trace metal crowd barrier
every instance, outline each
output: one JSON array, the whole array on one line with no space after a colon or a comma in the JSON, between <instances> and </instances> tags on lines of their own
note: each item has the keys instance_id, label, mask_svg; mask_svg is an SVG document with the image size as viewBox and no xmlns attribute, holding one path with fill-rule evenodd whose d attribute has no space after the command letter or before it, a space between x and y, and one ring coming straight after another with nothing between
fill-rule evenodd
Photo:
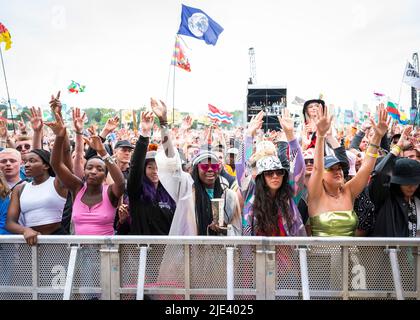
<instances>
[{"instance_id":1,"label":"metal crowd barrier","mask_svg":"<svg viewBox=\"0 0 420 320\"><path fill-rule=\"evenodd\" d=\"M29 247L24 241L22 236L0 236L0 300L32 299L36 300L85 299L125 300L129 299L214 300L282 300L313 299L317 300L404 299L420 300L420 239L398 238L322 238L212 237L151 237L129 236L102 237L98 236L38 236L38 246Z\"/></svg>"}]
</instances>

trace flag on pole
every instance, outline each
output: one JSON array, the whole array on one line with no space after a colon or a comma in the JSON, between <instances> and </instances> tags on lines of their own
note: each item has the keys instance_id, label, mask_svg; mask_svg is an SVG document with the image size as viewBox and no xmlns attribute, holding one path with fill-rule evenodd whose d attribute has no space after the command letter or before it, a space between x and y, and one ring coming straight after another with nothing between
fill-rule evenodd
<instances>
[{"instance_id":1,"label":"flag on pole","mask_svg":"<svg viewBox=\"0 0 420 320\"><path fill-rule=\"evenodd\" d=\"M401 111L399 111L396 103L389 101L388 101L387 105L387 109L386 107L388 113L393 119L398 121L401 124L405 125L409 124L409 120L406 114Z\"/></svg>"},{"instance_id":2,"label":"flag on pole","mask_svg":"<svg viewBox=\"0 0 420 320\"><path fill-rule=\"evenodd\" d=\"M376 101L380 102L381 101L385 98L385 94L380 93L376 92L374 92L374 96Z\"/></svg>"},{"instance_id":3,"label":"flag on pole","mask_svg":"<svg viewBox=\"0 0 420 320\"><path fill-rule=\"evenodd\" d=\"M181 22L178 34L180 34L196 38L196 39L203 40L208 44L215 45L218 39L218 36L222 33L224 29L204 12L199 9L182 5Z\"/></svg>"},{"instance_id":4,"label":"flag on pole","mask_svg":"<svg viewBox=\"0 0 420 320\"><path fill-rule=\"evenodd\" d=\"M68 86L68 90L70 93L74 93L78 94L80 92L84 92L86 87L85 85L81 85L78 83L72 80L71 84Z\"/></svg>"},{"instance_id":5,"label":"flag on pole","mask_svg":"<svg viewBox=\"0 0 420 320\"><path fill-rule=\"evenodd\" d=\"M233 115L227 112L220 110L214 106L210 104L208 104L208 118L213 121L218 122L229 124L231 124L233 121Z\"/></svg>"},{"instance_id":6,"label":"flag on pole","mask_svg":"<svg viewBox=\"0 0 420 320\"><path fill-rule=\"evenodd\" d=\"M407 65L404 74L403 82L404 82L412 87L416 88L416 89L420 90L420 78L419 73L414 67L411 63L407 62Z\"/></svg>"},{"instance_id":7,"label":"flag on pole","mask_svg":"<svg viewBox=\"0 0 420 320\"><path fill-rule=\"evenodd\" d=\"M12 44L10 32L8 30L1 22L0 25L0 43L3 42L5 42L5 49L6 51L10 49Z\"/></svg>"},{"instance_id":8,"label":"flag on pole","mask_svg":"<svg viewBox=\"0 0 420 320\"><path fill-rule=\"evenodd\" d=\"M181 44L179 36L176 36L175 46L174 50L171 64L180 68L188 72L191 72L190 64L187 57L186 58L185 52Z\"/></svg>"}]
</instances>

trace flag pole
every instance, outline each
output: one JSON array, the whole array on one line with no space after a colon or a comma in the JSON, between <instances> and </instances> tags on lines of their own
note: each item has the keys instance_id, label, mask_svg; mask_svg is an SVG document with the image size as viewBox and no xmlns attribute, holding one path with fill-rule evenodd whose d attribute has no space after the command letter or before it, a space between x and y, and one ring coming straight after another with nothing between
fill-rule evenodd
<instances>
[{"instance_id":1,"label":"flag pole","mask_svg":"<svg viewBox=\"0 0 420 320\"><path fill-rule=\"evenodd\" d=\"M176 71L176 67L174 64L173 71L173 100L172 117L173 115L172 123L174 127L175 117L175 81L176 77L175 76Z\"/></svg>"},{"instance_id":2,"label":"flag pole","mask_svg":"<svg viewBox=\"0 0 420 320\"><path fill-rule=\"evenodd\" d=\"M0 48L0 54L2 65L3 72L6 88L7 95L8 99L9 108L10 108L12 122L14 134L16 134L15 126L14 122L13 113L11 105L9 92L7 80L4 64L2 52L1 45Z\"/></svg>"}]
</instances>

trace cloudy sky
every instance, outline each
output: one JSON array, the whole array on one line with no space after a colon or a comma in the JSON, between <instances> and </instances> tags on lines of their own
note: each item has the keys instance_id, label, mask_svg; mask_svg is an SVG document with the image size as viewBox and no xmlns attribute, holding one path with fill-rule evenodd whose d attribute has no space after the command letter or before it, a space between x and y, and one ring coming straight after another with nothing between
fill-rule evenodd
<instances>
[{"instance_id":1,"label":"cloudy sky","mask_svg":"<svg viewBox=\"0 0 420 320\"><path fill-rule=\"evenodd\" d=\"M248 47L255 47L258 85L287 85L289 102L297 95L305 99L315 97L322 91L327 102L343 107L352 107L354 103L371 103L373 91L383 92L398 101L404 67L412 53L420 50L420 2L415 0L366 0L362 1L306 0L200 0L153 0L87 0L58 1L48 0L0 0L0 20L12 34L13 45L11 50L3 52L11 96L24 105L47 105L51 93L62 90L63 101L73 106L96 107L134 108L148 104L150 96L167 99L168 105L172 107L172 74L169 74L175 35L180 23L181 3L202 9L225 29L215 47L193 38L183 37L187 45L192 72L188 73L180 69L176 70L175 106L185 111L206 111L208 102L226 110L240 109L244 107L249 69ZM65 90L72 79L86 85L86 92L77 96L68 94ZM401 102L409 106L409 88L403 84ZM0 97L6 97L4 79L0 76Z\"/></svg>"}]
</instances>

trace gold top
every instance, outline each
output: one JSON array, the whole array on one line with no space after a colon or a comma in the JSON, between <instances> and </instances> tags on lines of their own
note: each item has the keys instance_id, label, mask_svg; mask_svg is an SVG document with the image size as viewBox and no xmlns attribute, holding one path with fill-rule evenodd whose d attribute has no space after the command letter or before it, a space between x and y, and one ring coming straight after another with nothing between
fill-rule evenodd
<instances>
[{"instance_id":1,"label":"gold top","mask_svg":"<svg viewBox=\"0 0 420 320\"><path fill-rule=\"evenodd\" d=\"M358 222L358 218L355 211L348 210L350 211L333 211L322 213L319 215L310 218L310 223L312 231L312 236L320 236L324 237L331 236L354 236L357 226Z\"/></svg>"}]
</instances>

